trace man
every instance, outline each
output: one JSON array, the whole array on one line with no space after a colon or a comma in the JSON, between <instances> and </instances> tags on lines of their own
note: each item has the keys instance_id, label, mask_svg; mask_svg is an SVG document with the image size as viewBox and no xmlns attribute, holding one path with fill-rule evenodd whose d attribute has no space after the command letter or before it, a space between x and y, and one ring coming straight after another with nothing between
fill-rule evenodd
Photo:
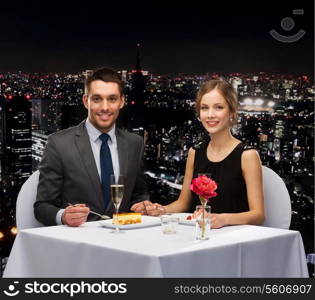
<instances>
[{"instance_id":1,"label":"man","mask_svg":"<svg viewBox=\"0 0 315 300\"><path fill-rule=\"evenodd\" d=\"M46 225L66 224L70 226L78 226L87 221L98 220L97 216L89 214L90 209L101 214L111 215L115 207L110 199L109 182L110 174L121 175L125 176L124 196L120 206L120 211L129 211L132 204L137 203L136 207L144 207L150 201L139 203L149 198L143 176L143 142L142 138L134 134L116 128L115 123L118 117L120 109L124 106L125 100L123 93L123 83L119 75L111 70L102 68L89 75L85 83L85 93L83 97L83 103L88 111L88 118L77 126L60 131L49 136L48 141L39 169L40 173L37 197L34 207L35 217L42 223Z\"/></svg>"}]
</instances>

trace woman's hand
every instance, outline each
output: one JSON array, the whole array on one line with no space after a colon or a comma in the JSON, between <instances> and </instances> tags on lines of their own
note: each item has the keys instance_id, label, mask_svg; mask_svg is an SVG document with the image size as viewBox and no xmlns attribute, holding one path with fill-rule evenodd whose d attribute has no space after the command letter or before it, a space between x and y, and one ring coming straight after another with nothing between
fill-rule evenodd
<instances>
[{"instance_id":1,"label":"woman's hand","mask_svg":"<svg viewBox=\"0 0 315 300\"><path fill-rule=\"evenodd\" d=\"M147 214L151 216L158 216L162 215L166 213L166 211L165 207L161 205L158 203L151 203L151 205L149 205L146 207L147 211Z\"/></svg>"},{"instance_id":2,"label":"woman's hand","mask_svg":"<svg viewBox=\"0 0 315 300\"><path fill-rule=\"evenodd\" d=\"M147 210L147 206L152 205L152 203L148 200L144 200L146 201L139 202L134 204L130 209L130 210L135 212L140 213L143 215L148 215Z\"/></svg>"},{"instance_id":3,"label":"woman's hand","mask_svg":"<svg viewBox=\"0 0 315 300\"><path fill-rule=\"evenodd\" d=\"M158 216L166 213L166 209L161 205L157 203L153 203L147 200L140 202L134 204L131 208L132 211L141 213L143 215Z\"/></svg>"},{"instance_id":4,"label":"woman's hand","mask_svg":"<svg viewBox=\"0 0 315 300\"><path fill-rule=\"evenodd\" d=\"M212 214L214 213L210 214L211 224L211 228L217 229L222 227L228 225L226 215L224 214Z\"/></svg>"}]
</instances>

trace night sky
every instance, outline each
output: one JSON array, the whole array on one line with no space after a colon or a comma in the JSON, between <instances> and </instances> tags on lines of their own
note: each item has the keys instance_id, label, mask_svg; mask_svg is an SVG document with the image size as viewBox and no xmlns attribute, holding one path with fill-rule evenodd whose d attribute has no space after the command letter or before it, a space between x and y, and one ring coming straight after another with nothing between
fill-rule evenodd
<instances>
[{"instance_id":1,"label":"night sky","mask_svg":"<svg viewBox=\"0 0 315 300\"><path fill-rule=\"evenodd\" d=\"M274 6L274 1L252 1L246 4L242 1L220 1L189 1L190 5L179 1L177 6L174 2L149 1L145 6L136 2L108 1L86 1L85 5L78 1L47 2L24 1L20 4L0 4L0 72L12 71L39 72L75 72L102 66L129 70L134 68L136 55L136 44L141 42L142 68L156 74L204 74L208 72L255 72L262 71L275 73L304 74L313 75L314 57L314 14L313 1L282 1L282 5ZM301 29L306 30L306 35L299 41L292 43L282 43L273 39L269 33L272 28L284 35L293 35ZM295 23L293 29L286 31L281 28L281 20L285 17L291 17ZM304 9L304 15L300 16L293 15L293 9Z\"/></svg>"}]
</instances>

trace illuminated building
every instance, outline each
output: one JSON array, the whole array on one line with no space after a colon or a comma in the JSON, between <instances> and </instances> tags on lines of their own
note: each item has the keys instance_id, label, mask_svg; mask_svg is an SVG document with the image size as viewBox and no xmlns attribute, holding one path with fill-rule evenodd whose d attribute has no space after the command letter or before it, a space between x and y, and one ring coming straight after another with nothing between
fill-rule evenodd
<instances>
[{"instance_id":1,"label":"illuminated building","mask_svg":"<svg viewBox=\"0 0 315 300\"><path fill-rule=\"evenodd\" d=\"M141 67L140 44L137 44L137 54L136 61L135 70L132 71L130 80L131 86L130 93L127 94L128 102L127 113L128 117L126 126L129 130L133 130L144 127L145 121L144 116L145 112L145 108L144 104L145 100L145 94L146 84L148 77L148 72L145 72L146 75L144 75L144 72ZM139 130L142 132L143 136L143 130Z\"/></svg>"},{"instance_id":2,"label":"illuminated building","mask_svg":"<svg viewBox=\"0 0 315 300\"><path fill-rule=\"evenodd\" d=\"M32 132L32 170L33 172L37 170L40 162L42 158L43 154L43 152L47 143L48 135L43 131L38 130Z\"/></svg>"},{"instance_id":3,"label":"illuminated building","mask_svg":"<svg viewBox=\"0 0 315 300\"><path fill-rule=\"evenodd\" d=\"M2 98L0 103L1 111L1 122L0 120L1 128L1 170L3 176L5 174L10 175L17 175L21 181L25 181L31 173L31 102L23 96L17 96L10 100Z\"/></svg>"},{"instance_id":4,"label":"illuminated building","mask_svg":"<svg viewBox=\"0 0 315 300\"><path fill-rule=\"evenodd\" d=\"M61 109L62 105L60 101L53 99L32 99L32 128L35 130L41 130L46 132L51 133L55 132L61 129Z\"/></svg>"}]
</instances>

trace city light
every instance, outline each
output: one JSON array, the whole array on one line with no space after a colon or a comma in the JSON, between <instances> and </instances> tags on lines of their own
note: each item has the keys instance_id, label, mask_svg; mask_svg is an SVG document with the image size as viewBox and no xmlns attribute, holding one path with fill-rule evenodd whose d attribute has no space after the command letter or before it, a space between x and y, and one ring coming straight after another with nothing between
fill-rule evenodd
<instances>
[{"instance_id":1,"label":"city light","mask_svg":"<svg viewBox=\"0 0 315 300\"><path fill-rule=\"evenodd\" d=\"M13 226L10 231L13 235L16 235L18 232L17 228L14 226Z\"/></svg>"},{"instance_id":2,"label":"city light","mask_svg":"<svg viewBox=\"0 0 315 300\"><path fill-rule=\"evenodd\" d=\"M263 105L264 102L265 101L260 98L259 98L255 100L254 105L259 106Z\"/></svg>"},{"instance_id":3,"label":"city light","mask_svg":"<svg viewBox=\"0 0 315 300\"><path fill-rule=\"evenodd\" d=\"M251 98L248 98L244 99L243 103L246 105L252 105L253 104L253 100Z\"/></svg>"}]
</instances>

